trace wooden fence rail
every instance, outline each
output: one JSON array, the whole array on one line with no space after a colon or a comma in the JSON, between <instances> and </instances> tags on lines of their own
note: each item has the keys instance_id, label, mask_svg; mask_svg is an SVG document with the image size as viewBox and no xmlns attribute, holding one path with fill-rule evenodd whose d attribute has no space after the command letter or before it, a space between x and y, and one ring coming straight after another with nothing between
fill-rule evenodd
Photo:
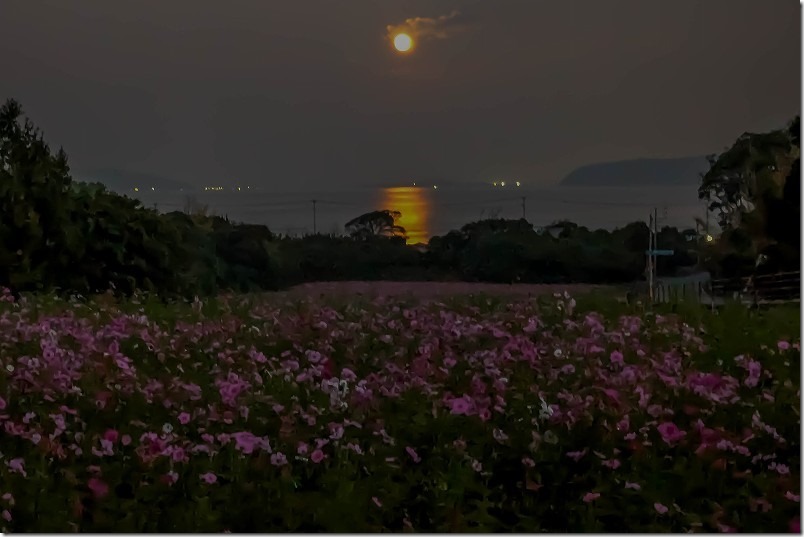
<instances>
[{"instance_id":1,"label":"wooden fence rail","mask_svg":"<svg viewBox=\"0 0 804 537\"><path fill-rule=\"evenodd\" d=\"M727 279L711 279L706 275L697 275L693 277L664 279L657 281L654 292L656 302L664 303L687 302L695 302L712 306L721 305L728 301L735 301L750 305L758 305L800 302L801 288L800 271L795 271Z\"/></svg>"},{"instance_id":2,"label":"wooden fence rail","mask_svg":"<svg viewBox=\"0 0 804 537\"><path fill-rule=\"evenodd\" d=\"M742 301L755 304L795 302L800 301L801 288L800 271L753 276L744 278L713 280L711 285L713 296L719 296L737 295Z\"/></svg>"}]
</instances>

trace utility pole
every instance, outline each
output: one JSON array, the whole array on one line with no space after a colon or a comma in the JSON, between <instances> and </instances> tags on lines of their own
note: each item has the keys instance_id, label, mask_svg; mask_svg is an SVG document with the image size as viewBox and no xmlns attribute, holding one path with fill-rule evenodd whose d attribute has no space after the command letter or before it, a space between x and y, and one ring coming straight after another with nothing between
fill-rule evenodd
<instances>
[{"instance_id":1,"label":"utility pole","mask_svg":"<svg viewBox=\"0 0 804 537\"><path fill-rule=\"evenodd\" d=\"M522 196L522 218L526 220L526 196Z\"/></svg>"},{"instance_id":2,"label":"utility pole","mask_svg":"<svg viewBox=\"0 0 804 537\"><path fill-rule=\"evenodd\" d=\"M652 259L651 266L652 271L651 278L651 300L655 300L655 285L657 277L657 260L656 251L658 248L657 241L658 243L658 210L655 206L652 219L653 227L652 233L653 239L653 246L651 254Z\"/></svg>"},{"instance_id":3,"label":"utility pole","mask_svg":"<svg viewBox=\"0 0 804 537\"><path fill-rule=\"evenodd\" d=\"M312 201L313 207L313 229L314 233L312 234L317 234L316 207L317 200L313 199Z\"/></svg>"},{"instance_id":4,"label":"utility pole","mask_svg":"<svg viewBox=\"0 0 804 537\"><path fill-rule=\"evenodd\" d=\"M649 243L647 255L648 282L649 284L649 295L650 303L653 304L654 298L653 269L653 252L655 248L653 228L654 229L653 215L649 215Z\"/></svg>"}]
</instances>

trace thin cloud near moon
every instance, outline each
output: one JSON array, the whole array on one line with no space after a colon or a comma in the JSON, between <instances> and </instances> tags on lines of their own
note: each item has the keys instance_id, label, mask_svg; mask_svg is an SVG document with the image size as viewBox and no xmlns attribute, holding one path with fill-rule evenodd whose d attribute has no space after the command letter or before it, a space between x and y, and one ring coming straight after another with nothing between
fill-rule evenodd
<instances>
[{"instance_id":1,"label":"thin cloud near moon","mask_svg":"<svg viewBox=\"0 0 804 537\"><path fill-rule=\"evenodd\" d=\"M446 39L466 29L467 25L461 16L460 12L456 10L449 14L440 16L436 18L424 17L409 18L400 24L387 26L387 36L391 41L398 33L405 33L411 36L415 40L438 39Z\"/></svg>"}]
</instances>

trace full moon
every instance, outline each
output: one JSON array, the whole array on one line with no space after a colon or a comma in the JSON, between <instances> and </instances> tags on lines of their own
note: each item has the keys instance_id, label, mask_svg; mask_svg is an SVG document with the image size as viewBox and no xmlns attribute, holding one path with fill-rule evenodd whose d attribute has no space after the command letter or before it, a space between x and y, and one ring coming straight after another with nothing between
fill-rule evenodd
<instances>
[{"instance_id":1,"label":"full moon","mask_svg":"<svg viewBox=\"0 0 804 537\"><path fill-rule=\"evenodd\" d=\"M413 42L412 38L408 34L400 33L394 37L393 43L396 49L401 52L407 52L412 48Z\"/></svg>"}]
</instances>

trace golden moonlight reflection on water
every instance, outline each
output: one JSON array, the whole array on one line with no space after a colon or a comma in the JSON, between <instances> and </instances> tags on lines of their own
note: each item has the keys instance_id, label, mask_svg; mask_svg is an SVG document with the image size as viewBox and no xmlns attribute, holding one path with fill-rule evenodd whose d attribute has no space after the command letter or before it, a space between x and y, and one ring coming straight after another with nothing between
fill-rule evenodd
<instances>
[{"instance_id":1,"label":"golden moonlight reflection on water","mask_svg":"<svg viewBox=\"0 0 804 537\"><path fill-rule=\"evenodd\" d=\"M398 211L402 214L396 224L405 228L408 236L407 244L427 243L430 237L430 219L431 205L429 197L429 189L418 187L397 187L383 189L380 208L394 211Z\"/></svg>"}]
</instances>

